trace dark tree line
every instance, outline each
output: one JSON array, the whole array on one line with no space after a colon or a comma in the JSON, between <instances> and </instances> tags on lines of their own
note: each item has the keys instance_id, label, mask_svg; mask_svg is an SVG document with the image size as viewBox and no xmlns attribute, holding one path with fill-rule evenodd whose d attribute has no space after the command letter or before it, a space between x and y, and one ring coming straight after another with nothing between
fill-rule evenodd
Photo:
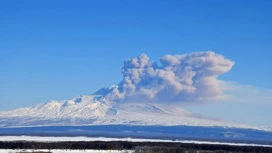
<instances>
[{"instance_id":1,"label":"dark tree line","mask_svg":"<svg viewBox=\"0 0 272 153\"><path fill-rule=\"evenodd\" d=\"M163 153L196 153L198 150L198 153L256 153L272 153L272 147L267 147L245 146L234 146L226 145L204 144L190 144L182 143L160 142L135 142L117 141L105 142L101 141L85 142L41 142L19 141L11 141L13 142L0 141L0 148L3 149L61 149L83 149L81 150L87 149L110 150L121 150L125 149L134 150L137 152Z\"/></svg>"}]
</instances>

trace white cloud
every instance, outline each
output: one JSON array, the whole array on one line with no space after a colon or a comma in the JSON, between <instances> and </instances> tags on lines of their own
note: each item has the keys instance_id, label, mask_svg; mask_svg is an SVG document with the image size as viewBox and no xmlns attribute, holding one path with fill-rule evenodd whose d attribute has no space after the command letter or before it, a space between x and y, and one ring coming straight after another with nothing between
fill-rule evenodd
<instances>
[{"instance_id":1,"label":"white cloud","mask_svg":"<svg viewBox=\"0 0 272 153\"><path fill-rule=\"evenodd\" d=\"M246 85L240 84L236 82L229 82L221 81L220 84L221 84L220 87L222 90L224 94L222 95L221 100L226 101L242 102L251 103L268 104L272 104L272 90L267 88L258 87L250 85Z\"/></svg>"}]
</instances>

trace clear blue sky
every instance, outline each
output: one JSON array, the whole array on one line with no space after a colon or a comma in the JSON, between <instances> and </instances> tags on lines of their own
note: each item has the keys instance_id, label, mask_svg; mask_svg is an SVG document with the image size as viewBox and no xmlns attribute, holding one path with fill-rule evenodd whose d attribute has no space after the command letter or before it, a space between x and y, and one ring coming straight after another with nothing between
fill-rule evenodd
<instances>
[{"instance_id":1,"label":"clear blue sky","mask_svg":"<svg viewBox=\"0 0 272 153\"><path fill-rule=\"evenodd\" d=\"M52 99L58 100L63 99L69 99L80 94L90 94L100 88L119 83L121 79L121 68L124 60L145 53L153 60L158 61L160 57L166 54L181 54L190 52L212 50L236 62L231 71L220 78L227 81L235 81L241 84L245 84L263 88L272 89L272 72L271 68L272 48L272 0L183 0L159 1L155 0L119 1L102 0L96 1L42 0L38 1L32 0L10 0L8 1L0 1L0 102L1 106L0 110L5 110L34 105ZM262 107L265 111L268 107ZM252 106L251 110L257 107Z\"/></svg>"}]
</instances>

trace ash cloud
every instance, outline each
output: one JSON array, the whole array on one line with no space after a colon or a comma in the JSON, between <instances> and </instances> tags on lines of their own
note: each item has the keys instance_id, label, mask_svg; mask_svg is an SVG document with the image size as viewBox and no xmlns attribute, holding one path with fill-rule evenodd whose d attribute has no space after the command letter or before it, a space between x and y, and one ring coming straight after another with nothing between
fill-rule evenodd
<instances>
[{"instance_id":1,"label":"ash cloud","mask_svg":"<svg viewBox=\"0 0 272 153\"><path fill-rule=\"evenodd\" d=\"M123 78L121 82L115 87L108 88L107 91L103 90L102 92L106 93L106 98L115 101L151 102L176 102L193 101L215 99L221 96L222 92L220 88L220 80L218 80L218 76L227 72L234 66L234 62L222 56L211 51L205 52L194 52L189 54L177 55L165 55L160 60L160 66L155 62L149 60L149 58L146 54L142 54L139 56L132 59L128 59L124 61L124 65L122 69Z\"/></svg>"}]
</instances>

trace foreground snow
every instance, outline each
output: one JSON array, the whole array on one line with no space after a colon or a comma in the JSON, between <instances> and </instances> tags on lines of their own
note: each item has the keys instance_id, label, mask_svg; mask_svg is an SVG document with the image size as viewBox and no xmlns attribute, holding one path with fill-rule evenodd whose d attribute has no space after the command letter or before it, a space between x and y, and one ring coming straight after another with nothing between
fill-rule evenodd
<instances>
[{"instance_id":1,"label":"foreground snow","mask_svg":"<svg viewBox=\"0 0 272 153\"><path fill-rule=\"evenodd\" d=\"M0 153L16 153L24 151L27 152L33 152L33 151L37 152L39 151L44 152L61 153L83 153L81 152L88 153L134 153L134 151L130 150L59 150L55 149L49 150L36 150L18 149L14 150L8 149L0 149Z\"/></svg>"},{"instance_id":2,"label":"foreground snow","mask_svg":"<svg viewBox=\"0 0 272 153\"><path fill-rule=\"evenodd\" d=\"M224 127L247 128L263 130L271 130L266 128L249 126L230 122L214 119L200 115L194 114L176 106L157 104L131 103L116 103L108 101L101 95L94 95L86 96L82 95L69 100L57 101L51 101L31 107L17 109L9 111L0 112L0 127L29 126L56 126L63 125L67 126L72 125L112 125L116 124L131 125L156 125L171 126L175 125L198 126L219 126Z\"/></svg>"},{"instance_id":3,"label":"foreground snow","mask_svg":"<svg viewBox=\"0 0 272 153\"><path fill-rule=\"evenodd\" d=\"M139 142L176 142L183 143L202 144L210 144L221 145L240 146L255 146L268 147L272 147L272 145L253 144L241 143L234 143L220 142L202 141L184 140L178 141L180 140L172 140L152 139L148 139L128 138L115 138L95 137L48 137L28 136L0 136L0 141L27 141L46 142L62 142L73 141L71 142L86 141L90 142L95 141L120 141Z\"/></svg>"}]
</instances>

